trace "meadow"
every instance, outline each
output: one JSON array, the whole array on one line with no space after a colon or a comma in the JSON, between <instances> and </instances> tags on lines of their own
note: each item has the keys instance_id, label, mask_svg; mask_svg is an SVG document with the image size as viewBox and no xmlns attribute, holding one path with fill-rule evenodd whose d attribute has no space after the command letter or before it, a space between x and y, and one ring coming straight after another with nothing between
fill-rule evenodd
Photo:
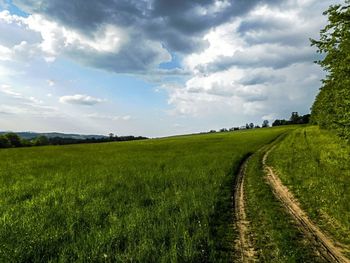
<instances>
[{"instance_id":1,"label":"meadow","mask_svg":"<svg viewBox=\"0 0 350 263\"><path fill-rule=\"evenodd\" d=\"M291 132L271 153L268 161L277 171L284 184L292 191L312 220L317 223L322 230L334 239L348 246L350 245L350 147L348 143L342 140L333 133L329 131L319 129L318 126L309 126ZM348 251L346 256L350 256L350 251Z\"/></svg>"},{"instance_id":2,"label":"meadow","mask_svg":"<svg viewBox=\"0 0 350 263\"><path fill-rule=\"evenodd\" d=\"M0 150L0 262L155 262L227 262L232 259L235 234L233 227L232 208L232 184L238 167L242 159L248 154L254 152L271 141L288 128L284 127L201 135L185 136L141 141L62 146L48 146L29 148L5 149Z\"/></svg>"}]
</instances>

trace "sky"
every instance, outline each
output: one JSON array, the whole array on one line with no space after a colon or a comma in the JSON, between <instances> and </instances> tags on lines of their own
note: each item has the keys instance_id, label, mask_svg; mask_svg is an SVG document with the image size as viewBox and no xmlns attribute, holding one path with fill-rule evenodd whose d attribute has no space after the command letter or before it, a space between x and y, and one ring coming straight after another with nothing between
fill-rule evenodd
<instances>
[{"instance_id":1,"label":"sky","mask_svg":"<svg viewBox=\"0 0 350 263\"><path fill-rule=\"evenodd\" d=\"M153 0L0 0L0 130L95 134L140 135L154 137L200 132L244 125L251 122L261 124L265 120L288 118L293 110L303 114L308 113L325 73L313 62L320 58L315 48L310 46L309 38L318 38L320 30L327 24L327 18L321 14L331 5L344 2L324 0Z\"/></svg>"}]
</instances>

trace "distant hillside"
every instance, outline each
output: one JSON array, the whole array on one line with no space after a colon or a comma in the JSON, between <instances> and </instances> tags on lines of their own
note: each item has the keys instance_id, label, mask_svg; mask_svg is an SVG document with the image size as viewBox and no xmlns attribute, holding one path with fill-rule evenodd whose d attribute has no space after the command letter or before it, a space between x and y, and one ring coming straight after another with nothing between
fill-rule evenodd
<instances>
[{"instance_id":1,"label":"distant hillside","mask_svg":"<svg viewBox=\"0 0 350 263\"><path fill-rule=\"evenodd\" d=\"M39 136L45 136L49 138L50 138L58 137L63 138L81 139L82 140L87 139L91 139L93 138L98 139L107 138L107 136L99 135L89 135L73 134L69 134L53 132L46 133L26 132L15 132L17 135L24 139L30 140ZM0 132L0 135L8 133L8 131L4 132Z\"/></svg>"}]
</instances>

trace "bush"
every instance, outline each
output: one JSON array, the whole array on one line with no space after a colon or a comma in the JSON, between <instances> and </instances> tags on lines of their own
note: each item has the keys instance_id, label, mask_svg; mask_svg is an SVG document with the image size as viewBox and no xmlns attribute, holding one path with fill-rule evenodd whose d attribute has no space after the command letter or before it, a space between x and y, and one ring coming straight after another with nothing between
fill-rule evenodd
<instances>
[{"instance_id":1,"label":"bush","mask_svg":"<svg viewBox=\"0 0 350 263\"><path fill-rule=\"evenodd\" d=\"M11 147L11 144L7 137L3 136L0 136L0 148L7 148Z\"/></svg>"},{"instance_id":2,"label":"bush","mask_svg":"<svg viewBox=\"0 0 350 263\"><path fill-rule=\"evenodd\" d=\"M8 133L4 135L5 139L6 137L7 139L12 147L18 147L22 146L21 139L17 134L13 133Z\"/></svg>"}]
</instances>

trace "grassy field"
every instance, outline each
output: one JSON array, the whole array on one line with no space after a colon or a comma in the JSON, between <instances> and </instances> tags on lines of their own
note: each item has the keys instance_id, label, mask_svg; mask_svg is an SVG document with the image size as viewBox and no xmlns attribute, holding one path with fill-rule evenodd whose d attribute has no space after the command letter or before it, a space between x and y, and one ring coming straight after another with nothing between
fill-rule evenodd
<instances>
[{"instance_id":1,"label":"grassy field","mask_svg":"<svg viewBox=\"0 0 350 263\"><path fill-rule=\"evenodd\" d=\"M278 263L289 262L325 262L316 255L312 246L301 233L297 226L278 199L274 195L269 184L266 181L262 163L262 158L268 147L266 147L253 155L250 159L248 163L245 182L246 192L246 206L248 219L250 223L254 244L256 249L258 262L274 262Z\"/></svg>"},{"instance_id":2,"label":"grassy field","mask_svg":"<svg viewBox=\"0 0 350 263\"><path fill-rule=\"evenodd\" d=\"M324 231L332 236L336 240L350 246L350 146L328 131L320 130L316 125L295 130L290 134L276 148L271 154L269 158L269 163L276 168L282 180L299 200L303 208L309 215Z\"/></svg>"},{"instance_id":3,"label":"grassy field","mask_svg":"<svg viewBox=\"0 0 350 263\"><path fill-rule=\"evenodd\" d=\"M287 128L271 128L249 131L178 137L134 142L42 147L0 150L0 262L44 262L49 261L70 262L74 261L83 262L195 262L204 261L227 262L231 258L234 235L232 227L231 194L234 175L240 161L247 153L254 152L283 132Z\"/></svg>"}]
</instances>

